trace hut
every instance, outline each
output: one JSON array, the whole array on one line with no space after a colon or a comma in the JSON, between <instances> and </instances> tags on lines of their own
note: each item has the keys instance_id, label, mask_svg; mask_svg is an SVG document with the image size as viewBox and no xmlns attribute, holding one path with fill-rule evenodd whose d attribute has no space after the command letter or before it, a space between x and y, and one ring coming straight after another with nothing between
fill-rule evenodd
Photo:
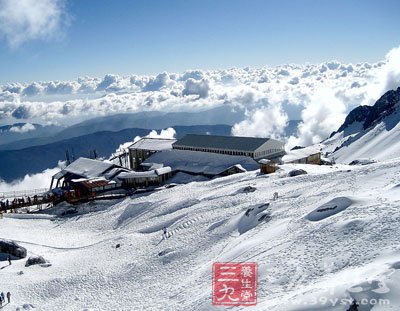
<instances>
[{"instance_id":1,"label":"hut","mask_svg":"<svg viewBox=\"0 0 400 311\"><path fill-rule=\"evenodd\" d=\"M110 181L103 178L94 178L90 179L82 178L80 179L73 179L69 182L72 188L68 193L70 196L75 197L79 199L87 197L93 197L100 193L104 193L120 188L121 185L114 181Z\"/></svg>"},{"instance_id":2,"label":"hut","mask_svg":"<svg viewBox=\"0 0 400 311\"><path fill-rule=\"evenodd\" d=\"M53 189L54 182L56 188L60 187L70 189L79 185L79 187L86 188L85 183L87 182L91 183L97 180L106 181L115 181L117 176L123 172L128 172L129 170L111 163L81 157L53 176L51 182L50 189ZM92 184L96 186L96 183Z\"/></svg>"},{"instance_id":3,"label":"hut","mask_svg":"<svg viewBox=\"0 0 400 311\"><path fill-rule=\"evenodd\" d=\"M272 160L266 159L262 159L257 162L260 164L260 173L264 174L268 174L273 173L276 171L276 163Z\"/></svg>"},{"instance_id":4,"label":"hut","mask_svg":"<svg viewBox=\"0 0 400 311\"><path fill-rule=\"evenodd\" d=\"M146 171L134 171L121 173L118 177L118 179L121 180L123 188L141 188L151 186L156 186L160 185L164 182L171 177L172 173L171 167L162 167Z\"/></svg>"},{"instance_id":5,"label":"hut","mask_svg":"<svg viewBox=\"0 0 400 311\"><path fill-rule=\"evenodd\" d=\"M148 158L155 153L166 150L171 150L173 143L177 141L174 139L152 138L145 137L132 144L129 148L129 156L130 168L136 171L140 169L140 165Z\"/></svg>"},{"instance_id":6,"label":"hut","mask_svg":"<svg viewBox=\"0 0 400 311\"><path fill-rule=\"evenodd\" d=\"M321 165L321 149L317 146L309 146L309 147L293 149L288 152L285 156L283 156L282 160L284 163L305 164L310 164Z\"/></svg>"}]
</instances>

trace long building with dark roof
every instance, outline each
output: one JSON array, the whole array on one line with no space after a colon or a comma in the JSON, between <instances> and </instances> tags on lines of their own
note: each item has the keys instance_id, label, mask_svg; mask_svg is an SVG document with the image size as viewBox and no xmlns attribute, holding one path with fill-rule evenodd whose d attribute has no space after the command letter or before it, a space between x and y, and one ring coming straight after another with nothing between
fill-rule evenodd
<instances>
[{"instance_id":1,"label":"long building with dark roof","mask_svg":"<svg viewBox=\"0 0 400 311\"><path fill-rule=\"evenodd\" d=\"M173 149L182 150L197 151L215 153L239 156L247 156L256 159L266 158L273 159L283 156L285 154L284 147L284 143L270 138L243 137L233 136L222 136L206 135L188 134L172 144Z\"/></svg>"}]
</instances>

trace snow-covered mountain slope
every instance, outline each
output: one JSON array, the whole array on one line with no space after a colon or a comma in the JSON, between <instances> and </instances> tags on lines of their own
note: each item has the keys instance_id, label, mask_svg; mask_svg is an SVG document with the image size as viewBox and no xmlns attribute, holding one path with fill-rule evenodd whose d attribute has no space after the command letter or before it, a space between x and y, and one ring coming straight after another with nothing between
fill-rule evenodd
<instances>
[{"instance_id":1,"label":"snow-covered mountain slope","mask_svg":"<svg viewBox=\"0 0 400 311\"><path fill-rule=\"evenodd\" d=\"M322 142L325 146L322 150L333 156L337 162L348 163L355 159L364 158L371 158L377 160L385 160L400 157L400 87L396 90L389 91L385 94L376 102L374 106L361 106L356 108L350 112L342 126L328 139Z\"/></svg>"},{"instance_id":2,"label":"snow-covered mountain slope","mask_svg":"<svg viewBox=\"0 0 400 311\"><path fill-rule=\"evenodd\" d=\"M283 170L270 175L259 175L255 171L207 181L190 183L119 201L107 201L80 206L79 214L66 217L56 216L65 207L59 207L51 214L6 215L0 222L0 238L13 239L28 249L28 255L41 255L53 264L46 268L38 266L25 267L25 260L14 261L10 267L4 261L0 263L0 290L13 292L13 301L5 308L11 310L30 304L41 310L222 310L211 305L212 264L216 262L257 262L259 266L258 303L255 307L232 307L225 310L347 310L350 297L365 301L360 310L381 310L400 310L400 159L357 167L344 165L329 166L295 165L282 165ZM286 172L294 168L303 168L310 174L287 178ZM163 240L161 229L168 226L169 238ZM271 200L274 192L280 193L276 201ZM246 191L248 186L256 187L255 191Z\"/></svg>"}]
</instances>

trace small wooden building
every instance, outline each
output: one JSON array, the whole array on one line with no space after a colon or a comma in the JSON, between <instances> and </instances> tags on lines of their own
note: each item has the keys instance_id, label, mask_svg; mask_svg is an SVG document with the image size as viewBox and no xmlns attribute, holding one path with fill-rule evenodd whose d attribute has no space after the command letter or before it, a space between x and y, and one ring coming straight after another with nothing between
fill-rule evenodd
<instances>
[{"instance_id":1,"label":"small wooden building","mask_svg":"<svg viewBox=\"0 0 400 311\"><path fill-rule=\"evenodd\" d=\"M108 183L111 181L116 180L116 177L123 172L129 172L130 170L113 164L97 160L89 159L80 157L76 160L59 172L53 175L50 187L52 190L55 183L55 188L73 189L75 187L79 187L83 190L98 187L96 186L103 187L104 182Z\"/></svg>"},{"instance_id":2,"label":"small wooden building","mask_svg":"<svg viewBox=\"0 0 400 311\"><path fill-rule=\"evenodd\" d=\"M94 196L99 193L102 193L116 189L117 189L122 185L114 181L110 181L103 178L96 178L88 179L83 178L79 179L72 179L70 183L73 190L69 193L73 193L77 198Z\"/></svg>"},{"instance_id":3,"label":"small wooden building","mask_svg":"<svg viewBox=\"0 0 400 311\"><path fill-rule=\"evenodd\" d=\"M145 137L132 144L129 148L129 160L131 169L137 171L140 169L140 165L148 158L155 153L166 150L172 150L172 144L177 140L173 139L151 138Z\"/></svg>"},{"instance_id":4,"label":"small wooden building","mask_svg":"<svg viewBox=\"0 0 400 311\"><path fill-rule=\"evenodd\" d=\"M261 159L261 160L257 162L260 164L260 172L263 174L267 174L274 173L276 170L276 164L273 160L265 159Z\"/></svg>"},{"instance_id":5,"label":"small wooden building","mask_svg":"<svg viewBox=\"0 0 400 311\"><path fill-rule=\"evenodd\" d=\"M157 169L146 171L136 172L138 171L133 171L125 173L121 173L117 178L122 181L122 186L125 188L141 188L151 186L157 186L162 184L168 179L172 176L172 171L170 167L162 167Z\"/></svg>"},{"instance_id":6,"label":"small wooden building","mask_svg":"<svg viewBox=\"0 0 400 311\"><path fill-rule=\"evenodd\" d=\"M308 164L321 165L321 151L319 147L314 145L315 146L309 146L309 147L293 149L288 152L282 159L284 163L304 164Z\"/></svg>"}]
</instances>

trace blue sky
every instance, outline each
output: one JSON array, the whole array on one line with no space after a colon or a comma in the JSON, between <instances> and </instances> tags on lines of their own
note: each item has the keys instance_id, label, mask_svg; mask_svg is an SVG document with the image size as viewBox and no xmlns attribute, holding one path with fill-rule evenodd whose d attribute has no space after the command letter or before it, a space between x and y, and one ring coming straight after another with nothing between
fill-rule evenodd
<instances>
[{"instance_id":1,"label":"blue sky","mask_svg":"<svg viewBox=\"0 0 400 311\"><path fill-rule=\"evenodd\" d=\"M288 63L314 63L336 59L343 62L376 61L383 59L388 50L400 44L400 20L398 16L400 1L396 0L356 1L290 0L206 0L198 1L184 0L178 1L146 0L140 1L66 0L60 27L49 37L28 39L18 46L11 46L2 33L0 44L0 83L15 82L27 82L43 80L68 80L87 75L100 77L107 73L124 74L155 74L163 71L176 72L198 68L205 69L273 65Z\"/></svg>"}]
</instances>

